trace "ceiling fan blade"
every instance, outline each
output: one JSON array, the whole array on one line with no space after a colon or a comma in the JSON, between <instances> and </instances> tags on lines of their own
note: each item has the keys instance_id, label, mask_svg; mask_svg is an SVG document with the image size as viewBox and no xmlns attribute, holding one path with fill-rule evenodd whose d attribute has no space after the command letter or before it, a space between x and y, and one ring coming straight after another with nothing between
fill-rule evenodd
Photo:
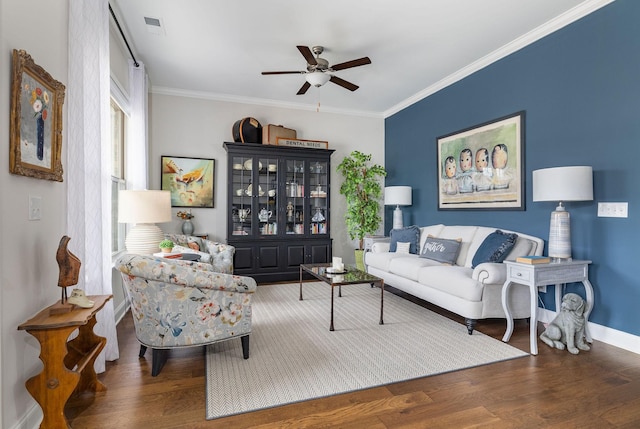
<instances>
[{"instance_id":1,"label":"ceiling fan blade","mask_svg":"<svg viewBox=\"0 0 640 429\"><path fill-rule=\"evenodd\" d=\"M371 60L367 57L365 57L358 59L349 61L331 66L331 68L335 71L341 70L345 69L364 65L371 64Z\"/></svg>"},{"instance_id":2,"label":"ceiling fan blade","mask_svg":"<svg viewBox=\"0 0 640 429\"><path fill-rule=\"evenodd\" d=\"M309 65L317 65L317 62L312 52L308 46L297 46L298 49L305 59Z\"/></svg>"},{"instance_id":3,"label":"ceiling fan blade","mask_svg":"<svg viewBox=\"0 0 640 429\"><path fill-rule=\"evenodd\" d=\"M359 87L359 86L340 78L335 76L331 76L330 81L351 91L356 91Z\"/></svg>"},{"instance_id":4,"label":"ceiling fan blade","mask_svg":"<svg viewBox=\"0 0 640 429\"><path fill-rule=\"evenodd\" d=\"M301 87L297 93L297 95L301 95L305 94L310 87L311 86L309 82L305 82L302 87Z\"/></svg>"},{"instance_id":5,"label":"ceiling fan blade","mask_svg":"<svg viewBox=\"0 0 640 429\"><path fill-rule=\"evenodd\" d=\"M270 75L289 74L300 74L305 72L299 71L266 71L268 72L263 72L260 74L265 75Z\"/></svg>"}]
</instances>

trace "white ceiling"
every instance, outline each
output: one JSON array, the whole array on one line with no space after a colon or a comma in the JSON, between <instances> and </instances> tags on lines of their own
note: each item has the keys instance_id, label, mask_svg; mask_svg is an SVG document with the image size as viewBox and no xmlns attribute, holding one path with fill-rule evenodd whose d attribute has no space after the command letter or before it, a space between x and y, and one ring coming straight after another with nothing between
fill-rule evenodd
<instances>
[{"instance_id":1,"label":"white ceiling","mask_svg":"<svg viewBox=\"0 0 640 429\"><path fill-rule=\"evenodd\" d=\"M314 7L312 2L296 0L110 0L112 6L138 61L144 62L154 92L315 110L319 102L321 111L387 116L607 4L610 0L325 0ZM323 57L333 64L368 56L373 64L334 72L337 76L360 86L354 93L330 82L319 88L312 87L303 96L295 95L304 82L304 76L296 74L262 76L261 71L304 70L307 64L295 45L325 46ZM162 34L154 34L148 30L144 17L158 18L161 23Z\"/></svg>"}]
</instances>

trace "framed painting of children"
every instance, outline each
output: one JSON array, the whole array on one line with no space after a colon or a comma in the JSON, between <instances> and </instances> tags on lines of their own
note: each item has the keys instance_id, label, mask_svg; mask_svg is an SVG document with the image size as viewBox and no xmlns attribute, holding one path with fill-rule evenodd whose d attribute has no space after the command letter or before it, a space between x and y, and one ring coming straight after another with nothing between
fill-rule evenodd
<instances>
[{"instance_id":1,"label":"framed painting of children","mask_svg":"<svg viewBox=\"0 0 640 429\"><path fill-rule=\"evenodd\" d=\"M438 182L438 210L474 209L503 210L525 210L524 200L524 124L525 112L521 111L507 116L445 135L437 138Z\"/></svg>"}]
</instances>

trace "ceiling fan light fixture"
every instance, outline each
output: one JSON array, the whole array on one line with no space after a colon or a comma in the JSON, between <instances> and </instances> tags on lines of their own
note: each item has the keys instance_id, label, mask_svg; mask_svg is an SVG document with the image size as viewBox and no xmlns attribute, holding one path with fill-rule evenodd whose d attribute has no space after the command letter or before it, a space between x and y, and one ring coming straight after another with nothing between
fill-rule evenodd
<instances>
[{"instance_id":1,"label":"ceiling fan light fixture","mask_svg":"<svg viewBox=\"0 0 640 429\"><path fill-rule=\"evenodd\" d=\"M310 84L315 87L319 87L323 85L329 81L331 77L329 74L321 72L315 71L316 72L307 73L305 76L306 81Z\"/></svg>"}]
</instances>

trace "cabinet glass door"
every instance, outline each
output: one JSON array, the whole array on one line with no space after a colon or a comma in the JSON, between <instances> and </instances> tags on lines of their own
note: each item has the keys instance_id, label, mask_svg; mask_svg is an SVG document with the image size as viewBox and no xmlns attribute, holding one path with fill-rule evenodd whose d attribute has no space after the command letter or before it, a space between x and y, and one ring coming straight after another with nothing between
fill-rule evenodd
<instances>
[{"instance_id":1,"label":"cabinet glass door","mask_svg":"<svg viewBox=\"0 0 640 429\"><path fill-rule=\"evenodd\" d=\"M305 160L285 159L285 165L286 175L285 179L286 183L285 190L286 205L285 210L285 234L305 234L304 221L307 216L306 208L304 203L305 197L304 185L305 183Z\"/></svg>"},{"instance_id":2,"label":"cabinet glass door","mask_svg":"<svg viewBox=\"0 0 640 429\"><path fill-rule=\"evenodd\" d=\"M309 166L309 203L308 212L311 216L310 229L310 234L314 235L319 234L327 234L328 202L328 180L327 182L328 167L327 162L311 162Z\"/></svg>"},{"instance_id":3,"label":"cabinet glass door","mask_svg":"<svg viewBox=\"0 0 640 429\"><path fill-rule=\"evenodd\" d=\"M232 207L229 208L232 214L232 235L244 236L252 234L252 198L253 192L252 188L253 172L253 157L248 157L234 156L232 159L232 184L231 189L233 193L232 202Z\"/></svg>"},{"instance_id":4,"label":"cabinet glass door","mask_svg":"<svg viewBox=\"0 0 640 429\"><path fill-rule=\"evenodd\" d=\"M258 234L263 235L276 235L278 232L278 202L279 198L278 191L278 158L259 158L258 181L259 186L257 190L253 190L258 202L257 207Z\"/></svg>"}]
</instances>

